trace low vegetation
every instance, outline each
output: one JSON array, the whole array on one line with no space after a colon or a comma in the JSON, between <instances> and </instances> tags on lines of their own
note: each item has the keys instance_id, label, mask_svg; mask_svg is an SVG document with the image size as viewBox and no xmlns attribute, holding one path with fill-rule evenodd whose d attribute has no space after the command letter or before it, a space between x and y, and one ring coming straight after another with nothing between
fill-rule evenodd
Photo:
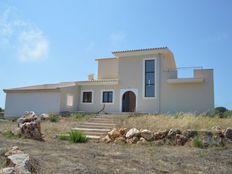
<instances>
[{"instance_id":1,"label":"low vegetation","mask_svg":"<svg viewBox=\"0 0 232 174\"><path fill-rule=\"evenodd\" d=\"M83 143L87 141L87 139L86 134L85 136L82 132L78 131L70 131L69 134L69 140L74 143Z\"/></svg>"},{"instance_id":2,"label":"low vegetation","mask_svg":"<svg viewBox=\"0 0 232 174\"><path fill-rule=\"evenodd\" d=\"M50 122L54 122L55 123L59 121L59 116L57 115L50 115L49 118Z\"/></svg>"},{"instance_id":3,"label":"low vegetation","mask_svg":"<svg viewBox=\"0 0 232 174\"><path fill-rule=\"evenodd\" d=\"M6 130L2 132L2 135L7 138L15 138L18 137L11 132L13 131L8 130Z\"/></svg>"},{"instance_id":4,"label":"low vegetation","mask_svg":"<svg viewBox=\"0 0 232 174\"><path fill-rule=\"evenodd\" d=\"M70 131L70 132L59 134L58 137L60 140L67 140L73 143L82 143L87 142L88 139L87 139L86 135L79 131Z\"/></svg>"},{"instance_id":5,"label":"low vegetation","mask_svg":"<svg viewBox=\"0 0 232 174\"><path fill-rule=\"evenodd\" d=\"M92 114L81 112L75 112L71 114L71 117L75 119L80 120L82 121L87 120L97 115L93 114Z\"/></svg>"},{"instance_id":6,"label":"low vegetation","mask_svg":"<svg viewBox=\"0 0 232 174\"><path fill-rule=\"evenodd\" d=\"M177 113L179 114L171 115L144 115L134 116L124 117L120 117L121 127L125 127L130 128L135 127L140 129L141 128L156 131L173 128L186 129L211 129L216 126L220 127L224 129L228 127L232 127L232 117L230 117L222 118L218 116L211 116L204 114L198 115L190 113Z\"/></svg>"},{"instance_id":7,"label":"low vegetation","mask_svg":"<svg viewBox=\"0 0 232 174\"><path fill-rule=\"evenodd\" d=\"M193 138L192 143L192 144L194 147L203 148L203 143L200 137L198 136L197 136Z\"/></svg>"}]
</instances>

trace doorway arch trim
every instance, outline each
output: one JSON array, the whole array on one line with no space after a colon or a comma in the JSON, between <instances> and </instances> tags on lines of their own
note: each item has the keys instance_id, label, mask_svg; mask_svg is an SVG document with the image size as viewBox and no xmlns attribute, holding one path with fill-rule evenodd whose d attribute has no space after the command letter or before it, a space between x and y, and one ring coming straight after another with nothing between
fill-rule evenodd
<instances>
[{"instance_id":1,"label":"doorway arch trim","mask_svg":"<svg viewBox=\"0 0 232 174\"><path fill-rule=\"evenodd\" d=\"M137 112L138 100L138 89L134 89L129 88L125 89L120 89L120 106L119 111L122 112L122 98L124 93L128 91L132 91L135 95L136 100L135 103L136 101L135 106L135 111L133 112Z\"/></svg>"}]
</instances>

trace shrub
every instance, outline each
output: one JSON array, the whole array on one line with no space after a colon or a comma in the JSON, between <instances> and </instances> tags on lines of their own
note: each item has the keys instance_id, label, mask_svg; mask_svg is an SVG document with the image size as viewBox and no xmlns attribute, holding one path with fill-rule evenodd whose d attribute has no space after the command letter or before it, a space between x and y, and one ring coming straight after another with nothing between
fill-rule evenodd
<instances>
[{"instance_id":1,"label":"shrub","mask_svg":"<svg viewBox=\"0 0 232 174\"><path fill-rule=\"evenodd\" d=\"M78 131L73 131L69 132L69 137L71 142L76 143L83 143L87 141L87 139L86 134L85 136L82 132Z\"/></svg>"},{"instance_id":2,"label":"shrub","mask_svg":"<svg viewBox=\"0 0 232 174\"><path fill-rule=\"evenodd\" d=\"M59 116L57 115L50 115L49 118L50 121L53 122L58 122L59 120Z\"/></svg>"},{"instance_id":3,"label":"shrub","mask_svg":"<svg viewBox=\"0 0 232 174\"><path fill-rule=\"evenodd\" d=\"M16 136L11 132L13 131L8 130L6 131L5 131L1 134L7 138L15 138Z\"/></svg>"},{"instance_id":4,"label":"shrub","mask_svg":"<svg viewBox=\"0 0 232 174\"><path fill-rule=\"evenodd\" d=\"M218 117L223 118L224 117L224 113L229 110L226 109L228 108L222 107L216 107L214 111L214 114L220 116Z\"/></svg>"},{"instance_id":5,"label":"shrub","mask_svg":"<svg viewBox=\"0 0 232 174\"><path fill-rule=\"evenodd\" d=\"M70 138L69 139L69 134L61 134L57 137L61 140L69 140Z\"/></svg>"},{"instance_id":6,"label":"shrub","mask_svg":"<svg viewBox=\"0 0 232 174\"><path fill-rule=\"evenodd\" d=\"M197 136L193 138L192 143L192 144L194 147L203 148L203 143L200 137L198 136Z\"/></svg>"},{"instance_id":7,"label":"shrub","mask_svg":"<svg viewBox=\"0 0 232 174\"><path fill-rule=\"evenodd\" d=\"M228 110L224 112L223 116L226 118L232 118L232 110Z\"/></svg>"},{"instance_id":8,"label":"shrub","mask_svg":"<svg viewBox=\"0 0 232 174\"><path fill-rule=\"evenodd\" d=\"M3 110L0 106L0 112L4 112L4 108Z\"/></svg>"}]
</instances>

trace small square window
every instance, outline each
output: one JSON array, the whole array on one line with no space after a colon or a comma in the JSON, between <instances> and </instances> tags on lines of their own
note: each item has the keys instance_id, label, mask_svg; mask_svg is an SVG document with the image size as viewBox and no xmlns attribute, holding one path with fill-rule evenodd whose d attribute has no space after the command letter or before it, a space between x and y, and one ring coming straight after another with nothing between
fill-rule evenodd
<instances>
[{"instance_id":1,"label":"small square window","mask_svg":"<svg viewBox=\"0 0 232 174\"><path fill-rule=\"evenodd\" d=\"M103 97L102 100L103 103L112 103L113 101L113 91L104 91L102 97Z\"/></svg>"},{"instance_id":2,"label":"small square window","mask_svg":"<svg viewBox=\"0 0 232 174\"><path fill-rule=\"evenodd\" d=\"M69 107L73 106L73 95L67 95L67 104L66 102L67 106L71 106Z\"/></svg>"},{"instance_id":3,"label":"small square window","mask_svg":"<svg viewBox=\"0 0 232 174\"><path fill-rule=\"evenodd\" d=\"M83 92L83 96L82 101L84 103L92 103L92 92Z\"/></svg>"}]
</instances>

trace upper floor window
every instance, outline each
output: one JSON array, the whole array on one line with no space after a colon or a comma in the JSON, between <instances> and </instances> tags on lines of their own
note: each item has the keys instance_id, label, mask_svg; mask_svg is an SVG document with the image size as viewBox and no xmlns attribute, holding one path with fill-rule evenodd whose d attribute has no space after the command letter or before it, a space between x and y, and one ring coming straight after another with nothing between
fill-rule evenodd
<instances>
[{"instance_id":1,"label":"upper floor window","mask_svg":"<svg viewBox=\"0 0 232 174\"><path fill-rule=\"evenodd\" d=\"M155 60L153 59L149 60L145 60L145 97L155 97Z\"/></svg>"},{"instance_id":2,"label":"upper floor window","mask_svg":"<svg viewBox=\"0 0 232 174\"><path fill-rule=\"evenodd\" d=\"M102 103L113 103L113 91L103 91L102 98Z\"/></svg>"},{"instance_id":3,"label":"upper floor window","mask_svg":"<svg viewBox=\"0 0 232 174\"><path fill-rule=\"evenodd\" d=\"M86 92L83 92L82 101L84 103L92 103L92 92L90 91Z\"/></svg>"}]
</instances>

